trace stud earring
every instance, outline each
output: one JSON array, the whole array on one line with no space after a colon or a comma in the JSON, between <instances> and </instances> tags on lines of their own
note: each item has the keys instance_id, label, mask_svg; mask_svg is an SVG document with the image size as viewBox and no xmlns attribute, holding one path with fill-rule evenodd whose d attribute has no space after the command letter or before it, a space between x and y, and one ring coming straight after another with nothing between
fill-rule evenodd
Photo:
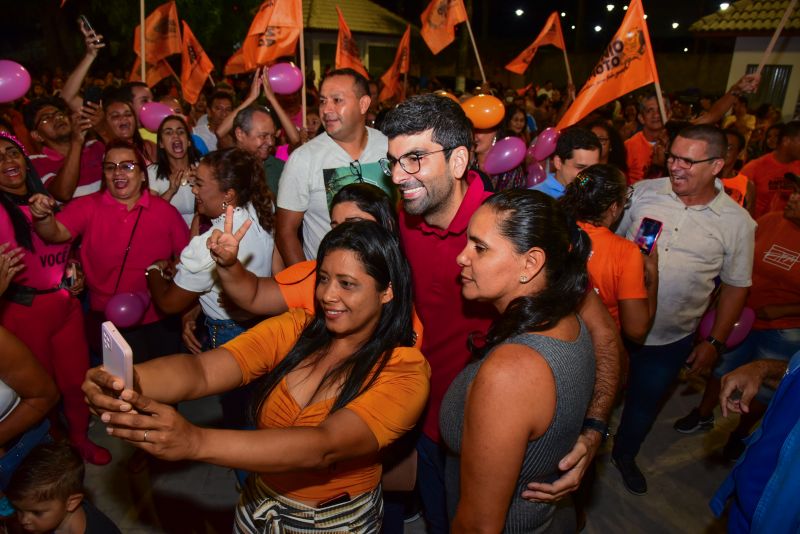
<instances>
[{"instance_id":1,"label":"stud earring","mask_svg":"<svg viewBox=\"0 0 800 534\"><path fill-rule=\"evenodd\" d=\"M519 277L520 283L525 283L529 280L528 279L526 276L522 275Z\"/></svg>"},{"instance_id":2,"label":"stud earring","mask_svg":"<svg viewBox=\"0 0 800 534\"><path fill-rule=\"evenodd\" d=\"M228 204L228 202L223 200L222 205L223 210L227 208Z\"/></svg>"}]
</instances>

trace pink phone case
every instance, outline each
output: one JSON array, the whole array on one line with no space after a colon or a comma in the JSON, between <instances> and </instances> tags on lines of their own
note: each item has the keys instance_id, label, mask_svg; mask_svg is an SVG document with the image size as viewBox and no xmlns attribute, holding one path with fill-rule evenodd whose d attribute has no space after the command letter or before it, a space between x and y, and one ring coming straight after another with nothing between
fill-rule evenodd
<instances>
[{"instance_id":1,"label":"pink phone case","mask_svg":"<svg viewBox=\"0 0 800 534\"><path fill-rule=\"evenodd\" d=\"M111 321L107 321L102 324L101 333L102 331L103 365L108 373L121 378L124 382L125 387L130 388L133 384L133 358L132 349L119 332Z\"/></svg>"}]
</instances>

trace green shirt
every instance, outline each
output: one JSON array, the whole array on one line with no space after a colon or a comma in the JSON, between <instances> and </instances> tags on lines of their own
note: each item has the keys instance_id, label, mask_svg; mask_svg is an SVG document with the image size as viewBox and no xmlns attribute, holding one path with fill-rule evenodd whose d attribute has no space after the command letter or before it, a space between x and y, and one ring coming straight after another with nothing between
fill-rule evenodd
<instances>
[{"instance_id":1,"label":"green shirt","mask_svg":"<svg viewBox=\"0 0 800 534\"><path fill-rule=\"evenodd\" d=\"M271 155L262 163L266 178L267 185L277 199L279 181L284 168L285 162Z\"/></svg>"}]
</instances>

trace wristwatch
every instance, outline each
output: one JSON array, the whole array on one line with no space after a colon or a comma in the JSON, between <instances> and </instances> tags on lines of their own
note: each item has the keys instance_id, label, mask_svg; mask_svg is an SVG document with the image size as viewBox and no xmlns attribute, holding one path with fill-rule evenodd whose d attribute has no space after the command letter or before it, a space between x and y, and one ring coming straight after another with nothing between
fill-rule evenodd
<instances>
[{"instance_id":1,"label":"wristwatch","mask_svg":"<svg viewBox=\"0 0 800 534\"><path fill-rule=\"evenodd\" d=\"M705 338L708 343L712 345L719 355L726 349L725 344L721 341L717 339L710 335Z\"/></svg>"},{"instance_id":2,"label":"wristwatch","mask_svg":"<svg viewBox=\"0 0 800 534\"><path fill-rule=\"evenodd\" d=\"M603 443L607 440L609 436L608 424L601 420L593 418L585 418L583 422L583 430L593 430L597 432L601 435Z\"/></svg>"}]
</instances>

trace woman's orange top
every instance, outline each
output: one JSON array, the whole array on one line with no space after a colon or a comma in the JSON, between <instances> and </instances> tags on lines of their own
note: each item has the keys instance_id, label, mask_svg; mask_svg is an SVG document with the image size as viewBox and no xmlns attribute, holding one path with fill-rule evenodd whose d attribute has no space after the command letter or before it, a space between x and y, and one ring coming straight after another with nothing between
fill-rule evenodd
<instances>
[{"instance_id":1,"label":"woman's orange top","mask_svg":"<svg viewBox=\"0 0 800 534\"><path fill-rule=\"evenodd\" d=\"M310 314L314 314L316 272L317 260L307 260L288 267L273 277L278 284L288 308L301 308ZM412 309L412 327L416 335L414 347L421 350L423 334L423 326L414 309Z\"/></svg>"},{"instance_id":2,"label":"woman's orange top","mask_svg":"<svg viewBox=\"0 0 800 534\"><path fill-rule=\"evenodd\" d=\"M429 391L430 367L419 350L409 347L399 347L394 350L389 361L371 387L344 407L353 412L365 422L376 438L379 448L383 448L413 428L424 409ZM380 483L382 468L377 452L372 455L341 462L323 471L300 471L280 473L261 473L262 480L273 490L287 497L307 502L321 501L346 493L353 497L372 490ZM288 353L311 318L303 309L294 308L281 315L266 320L222 346L231 353L240 367L244 385L271 371ZM331 398L302 407L295 402L284 379L271 392L259 414L258 427L263 429L318 426L326 419L335 400Z\"/></svg>"}]
</instances>

